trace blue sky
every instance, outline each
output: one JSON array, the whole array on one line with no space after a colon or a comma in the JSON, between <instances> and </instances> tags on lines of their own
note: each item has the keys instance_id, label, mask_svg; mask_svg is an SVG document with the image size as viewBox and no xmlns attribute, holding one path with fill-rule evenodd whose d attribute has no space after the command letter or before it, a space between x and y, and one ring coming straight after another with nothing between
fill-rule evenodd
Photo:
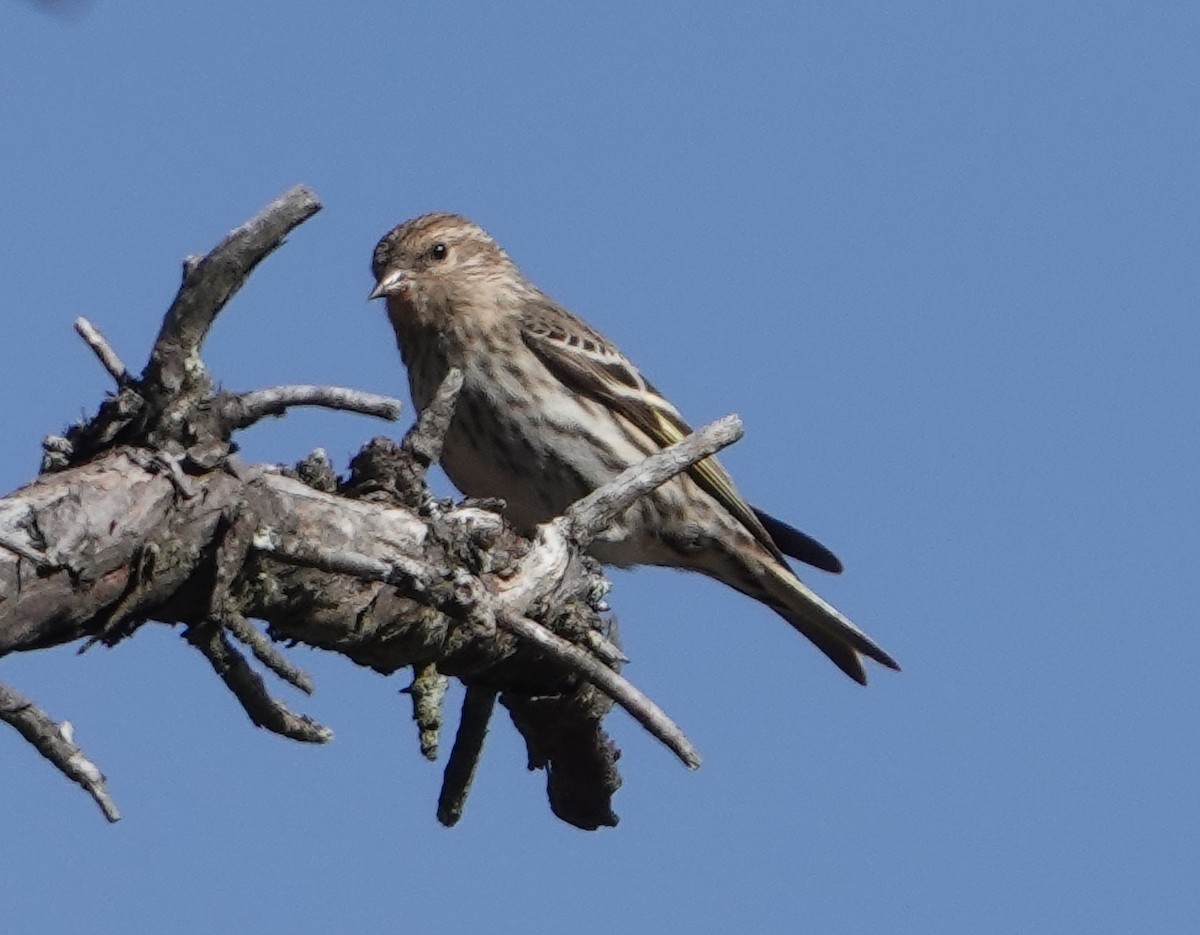
<instances>
[{"instance_id":1,"label":"blue sky","mask_svg":"<svg viewBox=\"0 0 1200 935\"><path fill-rule=\"evenodd\" d=\"M848 571L807 577L905 665L855 687L768 611L707 581L658 569L616 574L613 596L635 680L687 729L706 761L691 774L621 714L609 725L624 750L619 829L585 835L554 820L510 725L497 721L463 824L447 832L433 818L440 771L420 759L401 686L332 657L294 650L319 681L315 698L288 700L336 729L333 745L308 749L256 731L177 633L151 626L114 651L61 649L0 662L0 676L74 724L127 817L114 827L10 731L0 731L0 884L7 930L61 932L360 931L487 926L489 931L1066 932L1192 931L1200 908L1197 578L1200 237L1200 8L1186 3L888 3L606 4L598 10L548 3L84 3L62 16L13 0L0 7L0 367L6 446L0 490L32 478L42 437L97 405L109 382L70 327L88 315L131 365L141 365L178 281L178 266L295 182L312 185L327 206L263 266L219 321L204 357L227 387L322 381L404 395L404 378L381 309L365 302L373 244L394 223L430 209L463 211L490 229L537 283L613 337L696 424L736 410L748 434L725 458L747 496L835 546ZM299 413L243 435L248 459L287 462L323 445L339 464L385 424L329 413Z\"/></svg>"}]
</instances>

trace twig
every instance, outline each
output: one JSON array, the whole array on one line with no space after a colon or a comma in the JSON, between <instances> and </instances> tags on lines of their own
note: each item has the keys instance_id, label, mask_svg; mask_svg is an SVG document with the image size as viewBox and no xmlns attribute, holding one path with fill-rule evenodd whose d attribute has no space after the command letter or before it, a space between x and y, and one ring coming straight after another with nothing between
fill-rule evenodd
<instances>
[{"instance_id":1,"label":"twig","mask_svg":"<svg viewBox=\"0 0 1200 935\"><path fill-rule=\"evenodd\" d=\"M230 232L214 249L197 262L185 264L183 281L158 334L145 375L145 382L159 392L169 393L185 385L189 363L194 360L217 315L260 262L282 244L286 234L321 209L321 205L314 193L304 186L296 186L243 225Z\"/></svg>"},{"instance_id":2,"label":"twig","mask_svg":"<svg viewBox=\"0 0 1200 935\"><path fill-rule=\"evenodd\" d=\"M440 458L445 435L453 415L456 403L463 386L463 373L457 368L450 368L431 401L422 411L417 421L406 434L401 445L402 450L420 461L422 467L427 468Z\"/></svg>"},{"instance_id":3,"label":"twig","mask_svg":"<svg viewBox=\"0 0 1200 935\"><path fill-rule=\"evenodd\" d=\"M482 752L496 699L496 692L490 688L467 685L458 730L444 774L437 809L437 818L445 827L453 827L461 818Z\"/></svg>"},{"instance_id":4,"label":"twig","mask_svg":"<svg viewBox=\"0 0 1200 935\"><path fill-rule=\"evenodd\" d=\"M249 665L243 656L227 641L221 628L210 623L188 628L184 637L203 654L240 703L255 725L294 740L312 743L326 743L334 737L332 731L307 717L294 714L283 703L269 696L262 678Z\"/></svg>"},{"instance_id":5,"label":"twig","mask_svg":"<svg viewBox=\"0 0 1200 935\"><path fill-rule=\"evenodd\" d=\"M96 355L102 365L119 386L123 386L129 382L129 373L117 354L93 325L84 317L80 317L75 320L74 325L75 330Z\"/></svg>"},{"instance_id":6,"label":"twig","mask_svg":"<svg viewBox=\"0 0 1200 935\"><path fill-rule=\"evenodd\" d=\"M459 612L484 621L493 619L517 637L532 643L607 694L691 768L697 768L701 761L698 753L678 727L657 705L626 679L607 667L594 656L506 606L507 601L495 601L485 588L477 587L468 595L463 588L455 588L454 597ZM382 582L401 587L411 593L429 593L434 583L422 564L408 559L379 560L355 553L309 546L285 550L265 536L258 536L254 547L290 563ZM524 603L523 590L517 603Z\"/></svg>"},{"instance_id":7,"label":"twig","mask_svg":"<svg viewBox=\"0 0 1200 935\"><path fill-rule=\"evenodd\" d=\"M240 499L225 510L215 551L206 623L213 627L223 627L250 649L257 660L277 676L310 696L314 689L311 677L289 661L270 639L245 617L240 610L241 604L233 597L233 586L249 557L256 527L256 515L248 499Z\"/></svg>"},{"instance_id":8,"label":"twig","mask_svg":"<svg viewBox=\"0 0 1200 935\"><path fill-rule=\"evenodd\" d=\"M429 569L419 561L401 556L394 556L388 560L377 559L358 553L304 544L286 547L277 542L268 534L260 534L254 538L254 548L286 563L332 573L349 575L367 580L378 581L399 587L409 593L424 594L432 585L433 579Z\"/></svg>"},{"instance_id":9,"label":"twig","mask_svg":"<svg viewBox=\"0 0 1200 935\"><path fill-rule=\"evenodd\" d=\"M31 701L10 687L0 684L0 719L10 724L49 761L65 775L85 789L111 823L120 820L119 812L107 791L104 776L73 741L73 731L68 721L58 725Z\"/></svg>"},{"instance_id":10,"label":"twig","mask_svg":"<svg viewBox=\"0 0 1200 935\"><path fill-rule=\"evenodd\" d=\"M631 660L625 655L619 645L610 640L595 630L588 630L587 636L589 646L594 653L610 666L627 663Z\"/></svg>"},{"instance_id":11,"label":"twig","mask_svg":"<svg viewBox=\"0 0 1200 935\"><path fill-rule=\"evenodd\" d=\"M619 515L638 499L709 456L740 439L743 433L742 423L735 414L718 420L624 471L610 482L573 504L563 516L570 536L578 544L585 547Z\"/></svg>"},{"instance_id":12,"label":"twig","mask_svg":"<svg viewBox=\"0 0 1200 935\"><path fill-rule=\"evenodd\" d=\"M690 768L695 769L702 765L700 755L679 727L650 699L625 678L605 666L597 659L579 647L565 640L533 621L518 615L500 614L497 619L498 624L523 639L536 644L550 656L577 672L623 707L654 736L667 746Z\"/></svg>"},{"instance_id":13,"label":"twig","mask_svg":"<svg viewBox=\"0 0 1200 935\"><path fill-rule=\"evenodd\" d=\"M453 417L455 406L463 385L463 374L458 368L451 368L443 379L430 402L421 412L417 420L405 435L399 447L398 456L389 460L391 469L386 473L398 501L420 510L433 500L427 484L428 467L440 458L446 433ZM353 473L362 473L367 464L352 464ZM372 449L375 455L383 454L387 448Z\"/></svg>"},{"instance_id":14,"label":"twig","mask_svg":"<svg viewBox=\"0 0 1200 935\"><path fill-rule=\"evenodd\" d=\"M427 760L435 761L438 755L439 735L443 720L443 704L449 681L432 662L418 667L414 666L414 680L404 692L412 696L413 718L418 728L421 753Z\"/></svg>"},{"instance_id":15,"label":"twig","mask_svg":"<svg viewBox=\"0 0 1200 935\"><path fill-rule=\"evenodd\" d=\"M221 622L238 640L248 647L259 662L280 678L306 694L311 695L315 688L310 676L283 656L275 644L242 615L226 611L222 617Z\"/></svg>"},{"instance_id":16,"label":"twig","mask_svg":"<svg viewBox=\"0 0 1200 935\"><path fill-rule=\"evenodd\" d=\"M391 421L397 420L401 407L399 400L377 394L341 387L296 384L281 386L225 396L221 401L225 421L230 430L242 429L268 416L280 416L289 408L299 406L313 406L358 413Z\"/></svg>"}]
</instances>

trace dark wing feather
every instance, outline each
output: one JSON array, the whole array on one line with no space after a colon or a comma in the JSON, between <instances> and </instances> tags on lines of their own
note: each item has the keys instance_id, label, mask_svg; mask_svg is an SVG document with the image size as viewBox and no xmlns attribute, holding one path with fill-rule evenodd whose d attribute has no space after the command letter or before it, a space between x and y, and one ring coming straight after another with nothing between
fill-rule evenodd
<instances>
[{"instance_id":1,"label":"dark wing feather","mask_svg":"<svg viewBox=\"0 0 1200 935\"><path fill-rule=\"evenodd\" d=\"M843 571L843 564L832 551L811 536L755 508L754 513L773 540L785 554L819 569L836 574Z\"/></svg>"}]
</instances>

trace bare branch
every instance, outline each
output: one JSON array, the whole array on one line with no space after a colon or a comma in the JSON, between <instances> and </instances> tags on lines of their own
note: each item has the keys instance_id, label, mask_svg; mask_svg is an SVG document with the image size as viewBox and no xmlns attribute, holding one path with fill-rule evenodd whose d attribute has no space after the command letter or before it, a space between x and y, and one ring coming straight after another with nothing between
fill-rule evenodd
<instances>
[{"instance_id":1,"label":"bare branch","mask_svg":"<svg viewBox=\"0 0 1200 935\"><path fill-rule=\"evenodd\" d=\"M387 561L353 553L310 546L283 548L260 536L254 545L284 561L386 583L405 589L409 593L427 595L435 605L444 604L451 595L455 611L480 621L494 621L519 638L530 642L598 688L627 710L633 717L677 755L690 768L698 768L701 761L698 753L675 723L652 701L624 677L606 666L594 656L525 617L512 604L523 604L545 588L510 587L504 598L496 599L484 588L467 589L458 587L438 600L432 592L434 583L428 570L418 562L403 558ZM540 562L529 566L541 570Z\"/></svg>"},{"instance_id":2,"label":"bare branch","mask_svg":"<svg viewBox=\"0 0 1200 935\"><path fill-rule=\"evenodd\" d=\"M184 385L188 361L195 358L217 315L260 262L281 245L286 234L320 210L321 205L314 193L304 186L295 186L243 225L231 232L199 262L185 264L183 281L155 342L145 379L151 386L170 392Z\"/></svg>"},{"instance_id":3,"label":"bare branch","mask_svg":"<svg viewBox=\"0 0 1200 935\"><path fill-rule=\"evenodd\" d=\"M345 574L366 580L387 583L413 593L427 593L433 581L432 571L419 561L402 556L395 556L387 560L377 559L358 553L302 544L287 546L274 542L269 535L259 535L254 542L255 548L283 562L337 574Z\"/></svg>"},{"instance_id":4,"label":"bare branch","mask_svg":"<svg viewBox=\"0 0 1200 935\"><path fill-rule=\"evenodd\" d=\"M457 368L451 368L439 386L430 404L423 409L417 421L404 437L401 450L417 458L426 468L440 458L445 435L451 421L458 398L463 386L463 373Z\"/></svg>"},{"instance_id":5,"label":"bare branch","mask_svg":"<svg viewBox=\"0 0 1200 935\"><path fill-rule=\"evenodd\" d=\"M440 458L443 444L463 382L462 372L456 368L451 368L428 404L405 435L399 447L376 439L363 451L367 456L356 457L352 467L353 486L368 484L387 490L394 501L421 508L433 498L426 483L429 466Z\"/></svg>"},{"instance_id":6,"label":"bare branch","mask_svg":"<svg viewBox=\"0 0 1200 935\"><path fill-rule=\"evenodd\" d=\"M325 743L333 738L333 732L307 717L294 714L281 702L271 697L266 690L263 680L249 665L244 658L227 640L222 629L214 624L205 624L185 630L185 638L203 654L240 703L255 725L292 739L312 743Z\"/></svg>"},{"instance_id":7,"label":"bare branch","mask_svg":"<svg viewBox=\"0 0 1200 935\"><path fill-rule=\"evenodd\" d=\"M524 640L535 643L549 655L580 674L624 708L653 735L675 753L688 768L697 769L701 764L701 757L682 731L656 704L626 679L577 646L565 640L528 618L514 615L501 615L496 619L498 624Z\"/></svg>"},{"instance_id":8,"label":"bare branch","mask_svg":"<svg viewBox=\"0 0 1200 935\"><path fill-rule=\"evenodd\" d=\"M611 666L627 663L631 660L624 654L619 645L608 639L596 631L588 631L587 636L589 646L594 653L607 664Z\"/></svg>"},{"instance_id":9,"label":"bare branch","mask_svg":"<svg viewBox=\"0 0 1200 935\"><path fill-rule=\"evenodd\" d=\"M377 438L356 457L345 483L321 455L290 471L238 463L231 432L298 405L314 405L395 419L396 400L341 388L293 384L240 394L219 392L198 353L222 307L292 229L320 209L313 193L297 187L223 239L209 254L184 262L183 279L142 375L132 376L92 324L81 318L75 327L120 387L95 416L45 444L48 465L58 470L15 493L0 514L0 653L41 648L83 638L116 640L152 619L180 625L257 725L297 740L324 743L332 732L292 712L267 692L262 673L231 641L241 639L265 668L306 692L313 684L271 641L292 640L333 651L384 675L411 666L416 674L412 691L424 755L435 755L446 676L460 678L469 688L439 801L438 818L451 825L461 816L497 697L526 741L531 767L546 769L548 796L554 813L584 829L616 824L610 801L621 783L616 748L601 722L618 703L692 768L701 761L691 743L664 713L616 670L624 660L614 632L601 617L605 584L585 546L633 501L741 436L740 422L731 416L632 468L524 540L502 520L500 502L454 506L430 499L425 472L438 459L464 379L453 369L401 444ZM70 736L17 694L0 694L0 715L42 746L38 748L103 803L103 777L71 744ZM249 618L266 622L265 635Z\"/></svg>"},{"instance_id":10,"label":"bare branch","mask_svg":"<svg viewBox=\"0 0 1200 935\"><path fill-rule=\"evenodd\" d=\"M445 770L437 808L437 819L446 827L453 827L461 818L482 752L496 699L495 689L468 684L462 707L460 722L450 756Z\"/></svg>"},{"instance_id":11,"label":"bare branch","mask_svg":"<svg viewBox=\"0 0 1200 935\"><path fill-rule=\"evenodd\" d=\"M229 430L243 429L268 416L281 416L289 407L312 406L352 412L392 421L397 419L402 405L397 399L363 391L340 387L296 384L251 391L243 394L229 394L222 397L223 415Z\"/></svg>"},{"instance_id":12,"label":"bare branch","mask_svg":"<svg viewBox=\"0 0 1200 935\"><path fill-rule=\"evenodd\" d=\"M247 619L239 614L227 612L223 615L221 622L237 639L249 648L257 660L281 679L308 695L313 694L314 688L311 676L285 658L273 642Z\"/></svg>"},{"instance_id":13,"label":"bare branch","mask_svg":"<svg viewBox=\"0 0 1200 935\"><path fill-rule=\"evenodd\" d=\"M113 378L119 386L124 386L130 379L129 373L117 354L93 325L85 317L78 317L74 323L74 328L95 354L104 368Z\"/></svg>"},{"instance_id":14,"label":"bare branch","mask_svg":"<svg viewBox=\"0 0 1200 935\"><path fill-rule=\"evenodd\" d=\"M610 482L573 504L564 516L569 536L581 546L586 546L618 516L638 499L704 459L742 438L743 425L737 415L729 415L715 422L624 471Z\"/></svg>"},{"instance_id":15,"label":"bare branch","mask_svg":"<svg viewBox=\"0 0 1200 935\"><path fill-rule=\"evenodd\" d=\"M95 801L110 822L119 821L120 814L107 791L104 776L73 741L73 731L69 722L56 723L30 700L9 686L0 684L0 719L10 724L49 761L67 777L84 788Z\"/></svg>"}]
</instances>

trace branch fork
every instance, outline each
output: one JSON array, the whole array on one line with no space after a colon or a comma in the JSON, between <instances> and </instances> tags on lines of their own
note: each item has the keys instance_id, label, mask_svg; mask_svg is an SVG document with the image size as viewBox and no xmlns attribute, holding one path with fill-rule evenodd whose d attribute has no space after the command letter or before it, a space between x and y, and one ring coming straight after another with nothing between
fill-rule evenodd
<instances>
[{"instance_id":1,"label":"branch fork","mask_svg":"<svg viewBox=\"0 0 1200 935\"><path fill-rule=\"evenodd\" d=\"M620 784L616 750L600 723L615 702L692 769L701 757L674 721L618 671L626 660L605 617L607 584L585 550L634 501L740 437L741 423L729 416L635 466L538 529L532 541L520 539L503 523L499 502L435 500L425 474L438 459L463 381L453 369L400 444L376 438L353 460L348 480L339 479L322 452L290 471L244 466L233 457L232 433L298 406L317 406L396 420L397 400L348 388L294 384L235 394L218 389L200 359L201 348L218 315L256 266L321 205L310 191L297 186L222 240L208 255L185 261L183 280L141 374L133 374L92 322L80 317L74 327L117 386L94 419L44 442L44 475L0 503L0 655L88 638L117 643L149 618L184 625L184 638L200 652L256 725L299 741L327 743L333 732L274 699L235 639L269 672L307 694L313 680L286 659L277 641L292 640L336 651L381 673L413 668L412 697L423 756L436 757L447 676L459 677L468 687L438 802L438 819L449 826L460 819L497 700L506 708L528 744L530 767L545 767L551 807L561 818L586 829L615 824L610 798ZM11 724L63 773L85 788L111 820L118 818L101 773L60 726L13 689L0 685L0 719ZM68 602L70 612L54 612L55 601Z\"/></svg>"}]
</instances>

